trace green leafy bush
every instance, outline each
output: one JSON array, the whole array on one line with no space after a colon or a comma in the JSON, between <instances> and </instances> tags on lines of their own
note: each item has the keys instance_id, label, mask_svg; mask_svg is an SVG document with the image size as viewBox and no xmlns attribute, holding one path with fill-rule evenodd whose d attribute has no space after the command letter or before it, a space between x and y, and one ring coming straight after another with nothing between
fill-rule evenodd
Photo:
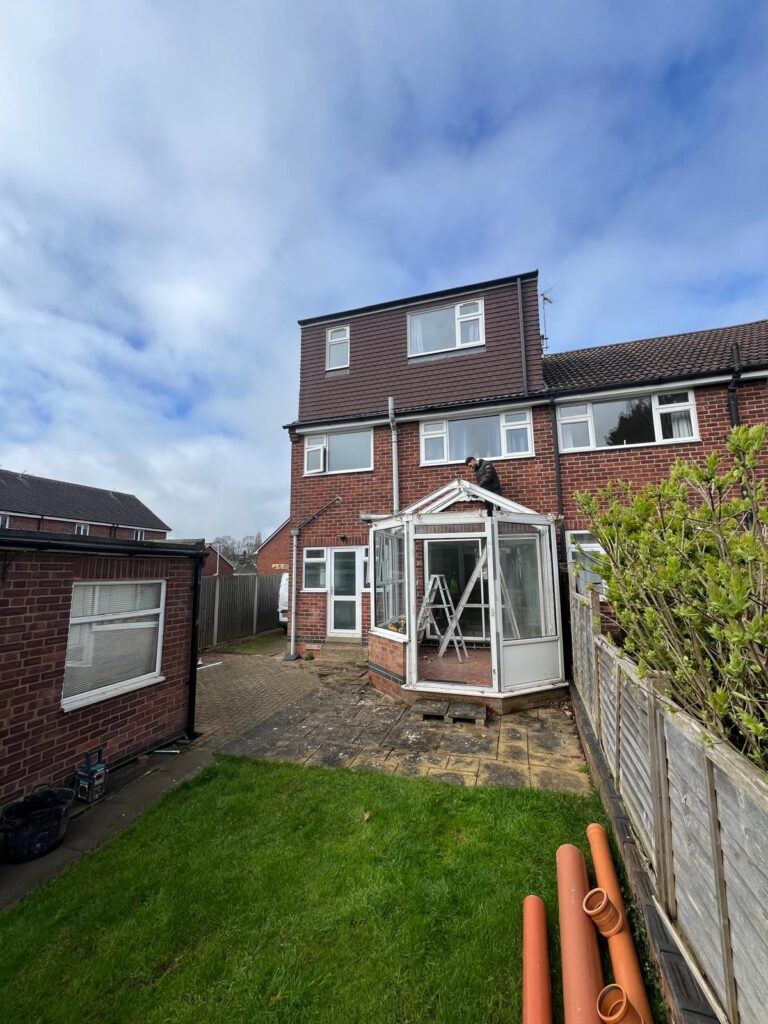
<instances>
[{"instance_id":1,"label":"green leafy bush","mask_svg":"<svg viewBox=\"0 0 768 1024\"><path fill-rule=\"evenodd\" d=\"M716 738L730 741L763 768L768 768L768 515L764 469L765 425L735 428L728 439L728 463L714 452L701 464L679 460L662 483L637 489L628 484L614 484L594 495L583 493L576 496L606 554L599 558L599 569L607 584L606 594L625 636L624 646L644 670L650 669L668 672L669 695L678 705L702 720Z\"/></svg>"}]
</instances>

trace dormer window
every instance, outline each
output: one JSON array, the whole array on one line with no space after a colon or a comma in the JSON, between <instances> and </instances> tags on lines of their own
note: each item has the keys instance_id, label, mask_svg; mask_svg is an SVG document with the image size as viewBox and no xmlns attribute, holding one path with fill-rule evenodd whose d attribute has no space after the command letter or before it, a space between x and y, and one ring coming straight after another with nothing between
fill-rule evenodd
<instances>
[{"instance_id":1,"label":"dormer window","mask_svg":"<svg viewBox=\"0 0 768 1024\"><path fill-rule=\"evenodd\" d=\"M350 366L350 327L346 326L328 328L326 335L326 371L343 369Z\"/></svg>"},{"instance_id":2,"label":"dormer window","mask_svg":"<svg viewBox=\"0 0 768 1024\"><path fill-rule=\"evenodd\" d=\"M410 357L441 353L485 345L484 328L484 306L482 298L408 315L408 353Z\"/></svg>"}]
</instances>

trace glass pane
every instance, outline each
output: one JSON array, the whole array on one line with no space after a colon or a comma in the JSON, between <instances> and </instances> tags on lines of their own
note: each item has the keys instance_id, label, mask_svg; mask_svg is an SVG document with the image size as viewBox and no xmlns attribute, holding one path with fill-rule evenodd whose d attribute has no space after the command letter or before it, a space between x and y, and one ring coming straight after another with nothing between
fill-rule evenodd
<instances>
[{"instance_id":1,"label":"glass pane","mask_svg":"<svg viewBox=\"0 0 768 1024\"><path fill-rule=\"evenodd\" d=\"M403 634L406 634L405 611L405 566L404 533L403 528L391 530L379 530L374 533L374 621L376 626Z\"/></svg>"},{"instance_id":2,"label":"glass pane","mask_svg":"<svg viewBox=\"0 0 768 1024\"><path fill-rule=\"evenodd\" d=\"M323 466L323 448L316 448L314 449L308 449L306 453L306 468L307 472L318 472L322 470Z\"/></svg>"},{"instance_id":3,"label":"glass pane","mask_svg":"<svg viewBox=\"0 0 768 1024\"><path fill-rule=\"evenodd\" d=\"M452 348L456 346L455 329L455 318L454 307L447 307L442 309L411 315L409 319L410 341L409 355L417 355Z\"/></svg>"},{"instance_id":4,"label":"glass pane","mask_svg":"<svg viewBox=\"0 0 768 1024\"><path fill-rule=\"evenodd\" d=\"M503 414L503 420L505 424L527 424L528 420L528 413L523 411L524 412L512 412Z\"/></svg>"},{"instance_id":5,"label":"glass pane","mask_svg":"<svg viewBox=\"0 0 768 1024\"><path fill-rule=\"evenodd\" d=\"M642 397L636 399L594 403L592 407L595 441L596 447L653 442L655 438L651 397Z\"/></svg>"},{"instance_id":6,"label":"glass pane","mask_svg":"<svg viewBox=\"0 0 768 1024\"><path fill-rule=\"evenodd\" d=\"M309 559L325 559L325 550L321 548L315 549L307 548L305 552L305 557Z\"/></svg>"},{"instance_id":7,"label":"glass pane","mask_svg":"<svg viewBox=\"0 0 768 1024\"><path fill-rule=\"evenodd\" d=\"M588 447L590 442L589 435L589 429L587 421L570 423L564 423L561 425L562 431L562 443L565 450L575 448Z\"/></svg>"},{"instance_id":8,"label":"glass pane","mask_svg":"<svg viewBox=\"0 0 768 1024\"><path fill-rule=\"evenodd\" d=\"M658 401L659 405L686 404L689 402L689 397L688 392L684 391L682 392L662 394L658 395Z\"/></svg>"},{"instance_id":9,"label":"glass pane","mask_svg":"<svg viewBox=\"0 0 768 1024\"><path fill-rule=\"evenodd\" d=\"M335 601L333 611L333 628L339 630L355 630L356 626L356 601Z\"/></svg>"},{"instance_id":10,"label":"glass pane","mask_svg":"<svg viewBox=\"0 0 768 1024\"><path fill-rule=\"evenodd\" d=\"M360 431L359 432L339 434L328 434L328 470L332 472L371 468L371 431Z\"/></svg>"},{"instance_id":11,"label":"glass pane","mask_svg":"<svg viewBox=\"0 0 768 1024\"><path fill-rule=\"evenodd\" d=\"M337 551L333 553L334 567L333 589L335 594L342 596L352 596L357 593L356 572L356 564L357 556L355 551Z\"/></svg>"},{"instance_id":12,"label":"glass pane","mask_svg":"<svg viewBox=\"0 0 768 1024\"><path fill-rule=\"evenodd\" d=\"M451 541L428 542L427 574L424 585L428 585L429 575L438 574L445 577L454 605L458 604L468 584L482 551L480 541ZM484 638L482 609L487 607L487 571L483 570L470 591L465 609L460 617L459 624L465 637ZM436 608L435 615L440 629L444 631L447 624L445 614Z\"/></svg>"},{"instance_id":13,"label":"glass pane","mask_svg":"<svg viewBox=\"0 0 768 1024\"><path fill-rule=\"evenodd\" d=\"M551 559L548 547L548 530L525 525L499 523L499 564L503 636L504 640L526 639L555 635L554 596Z\"/></svg>"},{"instance_id":14,"label":"glass pane","mask_svg":"<svg viewBox=\"0 0 768 1024\"><path fill-rule=\"evenodd\" d=\"M328 348L328 368L331 369L347 366L349 361L348 356L348 342L330 344Z\"/></svg>"},{"instance_id":15,"label":"glass pane","mask_svg":"<svg viewBox=\"0 0 768 1024\"><path fill-rule=\"evenodd\" d=\"M462 460L469 456L480 458L501 456L500 424L497 415L463 420L448 420L449 450L449 459L454 460Z\"/></svg>"},{"instance_id":16,"label":"glass pane","mask_svg":"<svg viewBox=\"0 0 768 1024\"><path fill-rule=\"evenodd\" d=\"M127 584L103 585L98 587L97 604L97 614L135 611L159 607L161 583L139 584L125 583Z\"/></svg>"},{"instance_id":17,"label":"glass pane","mask_svg":"<svg viewBox=\"0 0 768 1024\"><path fill-rule=\"evenodd\" d=\"M156 668L158 629L158 615L146 619L116 620L71 626L65 668L63 693L65 697L101 688L110 684L130 680L153 673Z\"/></svg>"},{"instance_id":18,"label":"glass pane","mask_svg":"<svg viewBox=\"0 0 768 1024\"><path fill-rule=\"evenodd\" d=\"M94 614L96 587L95 585L84 585L78 584L73 586L70 618L77 618Z\"/></svg>"},{"instance_id":19,"label":"glass pane","mask_svg":"<svg viewBox=\"0 0 768 1024\"><path fill-rule=\"evenodd\" d=\"M460 305L459 310L459 316L470 316L479 313L480 309L479 301L465 303Z\"/></svg>"},{"instance_id":20,"label":"glass pane","mask_svg":"<svg viewBox=\"0 0 768 1024\"><path fill-rule=\"evenodd\" d=\"M505 429L505 438L506 450L508 454L517 453L524 453L530 450L528 431L528 427L524 428Z\"/></svg>"},{"instance_id":21,"label":"glass pane","mask_svg":"<svg viewBox=\"0 0 768 1024\"><path fill-rule=\"evenodd\" d=\"M588 408L586 404L568 404L560 407L560 414L562 418L585 416L588 414Z\"/></svg>"},{"instance_id":22,"label":"glass pane","mask_svg":"<svg viewBox=\"0 0 768 1024\"><path fill-rule=\"evenodd\" d=\"M694 436L693 431L692 419L689 411L686 410L677 412L661 412L660 417L662 432L663 439L690 438Z\"/></svg>"},{"instance_id":23,"label":"glass pane","mask_svg":"<svg viewBox=\"0 0 768 1024\"><path fill-rule=\"evenodd\" d=\"M313 436L308 436L306 440L307 447L321 446L325 444L325 435L315 435Z\"/></svg>"},{"instance_id":24,"label":"glass pane","mask_svg":"<svg viewBox=\"0 0 768 1024\"><path fill-rule=\"evenodd\" d=\"M444 421L435 421L422 424L424 433L441 433L445 430L445 425Z\"/></svg>"},{"instance_id":25,"label":"glass pane","mask_svg":"<svg viewBox=\"0 0 768 1024\"><path fill-rule=\"evenodd\" d=\"M346 340L347 336L347 330L346 326L341 328L336 328L331 330L329 334L329 340L331 341Z\"/></svg>"},{"instance_id":26,"label":"glass pane","mask_svg":"<svg viewBox=\"0 0 768 1024\"><path fill-rule=\"evenodd\" d=\"M444 448L444 437L440 436L426 437L424 441L424 452L426 461L441 461L445 459Z\"/></svg>"},{"instance_id":27,"label":"glass pane","mask_svg":"<svg viewBox=\"0 0 768 1024\"><path fill-rule=\"evenodd\" d=\"M325 589L326 585L326 567L324 562L307 562L305 565L304 578L304 587L310 589Z\"/></svg>"},{"instance_id":28,"label":"glass pane","mask_svg":"<svg viewBox=\"0 0 768 1024\"><path fill-rule=\"evenodd\" d=\"M475 320L466 320L460 322L460 339L462 344L472 343L480 341L480 322L478 318Z\"/></svg>"}]
</instances>

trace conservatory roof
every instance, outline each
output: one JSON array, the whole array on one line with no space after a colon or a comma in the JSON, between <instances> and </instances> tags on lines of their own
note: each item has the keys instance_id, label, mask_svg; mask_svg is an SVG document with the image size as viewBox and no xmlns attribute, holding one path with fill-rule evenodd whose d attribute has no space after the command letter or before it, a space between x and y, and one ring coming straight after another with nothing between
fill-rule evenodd
<instances>
[{"instance_id":1,"label":"conservatory roof","mask_svg":"<svg viewBox=\"0 0 768 1024\"><path fill-rule=\"evenodd\" d=\"M536 515L535 511L512 500L485 489L476 484L460 478L453 481L403 509L398 515L436 513L444 511L452 505L461 502L471 502L476 501L489 502L502 511L515 514Z\"/></svg>"}]
</instances>

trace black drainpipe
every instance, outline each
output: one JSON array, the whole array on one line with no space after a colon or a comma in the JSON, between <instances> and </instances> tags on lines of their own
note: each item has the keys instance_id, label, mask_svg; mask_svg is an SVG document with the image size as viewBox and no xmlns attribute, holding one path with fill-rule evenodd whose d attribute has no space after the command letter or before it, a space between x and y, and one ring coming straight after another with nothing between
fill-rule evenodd
<instances>
[{"instance_id":1,"label":"black drainpipe","mask_svg":"<svg viewBox=\"0 0 768 1024\"><path fill-rule=\"evenodd\" d=\"M728 386L728 402L731 427L735 427L741 425L741 421L738 398L738 387L741 376L742 368L739 343L733 343L731 350L731 355L733 367L733 371L731 379Z\"/></svg>"},{"instance_id":2,"label":"black drainpipe","mask_svg":"<svg viewBox=\"0 0 768 1024\"><path fill-rule=\"evenodd\" d=\"M564 513L564 504L556 404L551 396L550 401L550 413L557 510L559 519L556 531L559 572L560 599L563 634L564 671L567 678L571 678L573 665L572 658L572 633L571 629L569 581L563 517Z\"/></svg>"},{"instance_id":3,"label":"black drainpipe","mask_svg":"<svg viewBox=\"0 0 768 1024\"><path fill-rule=\"evenodd\" d=\"M186 731L187 739L192 740L195 736L195 723L197 679L199 615L202 572L205 554L195 558L194 571L193 596L191 619L192 633L190 645L188 696Z\"/></svg>"},{"instance_id":4,"label":"black drainpipe","mask_svg":"<svg viewBox=\"0 0 768 1024\"><path fill-rule=\"evenodd\" d=\"M519 324L521 351L523 394L528 395L528 384L527 361L524 320L521 277L517 278L517 291L519 318Z\"/></svg>"}]
</instances>

